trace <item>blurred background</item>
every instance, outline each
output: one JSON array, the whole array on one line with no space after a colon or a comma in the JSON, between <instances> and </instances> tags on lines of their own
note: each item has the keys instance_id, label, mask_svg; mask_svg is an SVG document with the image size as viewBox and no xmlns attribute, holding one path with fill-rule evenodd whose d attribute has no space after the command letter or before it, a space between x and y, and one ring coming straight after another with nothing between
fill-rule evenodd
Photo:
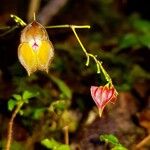
<instances>
[{"instance_id":1,"label":"blurred background","mask_svg":"<svg viewBox=\"0 0 150 150\"><path fill-rule=\"evenodd\" d=\"M17 150L45 150L46 148L41 144L41 140L45 138L52 138L64 144L63 126L69 126L69 137L71 149L92 150L106 150L111 148L98 140L100 134L114 134L126 148L135 150L137 145L150 134L150 52L150 1L146 0L12 0L1 0L0 3L0 147L2 150L6 142L7 132L7 128L12 112L8 110L7 103L14 93L21 94L26 90L40 93L37 97L31 99L28 104L23 106L23 115L18 114L14 121L12 149ZM104 111L102 118L99 118L95 104L90 95L90 87L93 85L98 86L106 84L103 75L96 73L96 67L95 63L92 59L88 67L85 66L86 58L72 31L68 28L54 29L47 29L50 39L54 46L55 56L50 66L49 73L37 72L28 77L25 70L18 61L17 53L22 28L10 17L10 13L16 15L26 22L27 24L33 21L33 15L34 11L36 15L36 20L44 26L68 24L81 25L90 25L91 29L78 29L77 32L87 51L97 56L111 77L114 85L119 93L118 99L114 105L109 104ZM150 141L146 141L140 148L142 150L148 150L150 147ZM62 107L53 107L56 101L62 102ZM4 28L9 26L11 28Z\"/></svg>"}]
</instances>

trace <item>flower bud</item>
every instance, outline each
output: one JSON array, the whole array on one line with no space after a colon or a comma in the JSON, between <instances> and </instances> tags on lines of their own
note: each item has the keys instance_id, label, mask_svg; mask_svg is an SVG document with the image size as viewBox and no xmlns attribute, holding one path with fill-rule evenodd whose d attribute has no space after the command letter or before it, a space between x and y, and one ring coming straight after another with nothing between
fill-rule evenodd
<instances>
[{"instance_id":1,"label":"flower bud","mask_svg":"<svg viewBox=\"0 0 150 150\"><path fill-rule=\"evenodd\" d=\"M91 95L99 110L99 116L101 117L104 107L110 102L114 103L117 97L117 93L116 89L111 84L110 88L109 85L106 84L105 86L101 86L99 87L95 86L91 86Z\"/></svg>"}]
</instances>

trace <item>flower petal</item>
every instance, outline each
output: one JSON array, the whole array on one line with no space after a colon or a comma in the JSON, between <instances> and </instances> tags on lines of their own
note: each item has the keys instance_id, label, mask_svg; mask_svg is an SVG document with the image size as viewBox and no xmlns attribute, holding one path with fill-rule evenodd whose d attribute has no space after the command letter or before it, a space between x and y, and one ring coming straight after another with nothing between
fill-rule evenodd
<instances>
[{"instance_id":1,"label":"flower petal","mask_svg":"<svg viewBox=\"0 0 150 150\"><path fill-rule=\"evenodd\" d=\"M53 47L50 41L42 41L38 51L37 52L37 64L38 64L37 66L38 70L44 71L48 72L48 68L51 60L52 60L53 56L54 56Z\"/></svg>"},{"instance_id":2,"label":"flower petal","mask_svg":"<svg viewBox=\"0 0 150 150\"><path fill-rule=\"evenodd\" d=\"M32 49L28 43L23 43L19 45L18 50L18 57L20 62L26 70L28 72L28 76L29 75L37 70L37 65L36 56Z\"/></svg>"},{"instance_id":3,"label":"flower petal","mask_svg":"<svg viewBox=\"0 0 150 150\"><path fill-rule=\"evenodd\" d=\"M90 91L91 91L91 95L93 99L97 106L99 105L98 102L97 96L96 93L98 89L98 87L96 86L91 86Z\"/></svg>"}]
</instances>

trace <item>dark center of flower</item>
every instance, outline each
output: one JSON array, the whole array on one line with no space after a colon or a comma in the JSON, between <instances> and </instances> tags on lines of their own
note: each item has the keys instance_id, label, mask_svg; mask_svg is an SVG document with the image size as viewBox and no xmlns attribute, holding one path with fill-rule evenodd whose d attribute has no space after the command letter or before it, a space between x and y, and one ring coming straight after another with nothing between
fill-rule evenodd
<instances>
[{"instance_id":1,"label":"dark center of flower","mask_svg":"<svg viewBox=\"0 0 150 150\"><path fill-rule=\"evenodd\" d=\"M32 46L33 49L35 50L39 47L37 43L35 41L34 44Z\"/></svg>"}]
</instances>

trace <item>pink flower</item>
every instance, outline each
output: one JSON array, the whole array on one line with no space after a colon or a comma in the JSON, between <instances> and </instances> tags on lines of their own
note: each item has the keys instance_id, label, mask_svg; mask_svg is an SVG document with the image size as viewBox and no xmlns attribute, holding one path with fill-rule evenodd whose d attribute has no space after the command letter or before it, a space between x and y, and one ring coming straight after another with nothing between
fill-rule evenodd
<instances>
[{"instance_id":1,"label":"pink flower","mask_svg":"<svg viewBox=\"0 0 150 150\"><path fill-rule=\"evenodd\" d=\"M101 86L99 87L95 86L91 86L91 95L99 110L99 113L100 117L101 117L104 107L110 102L114 103L117 97L117 93L118 94L116 90L113 85L109 86L107 83L105 86Z\"/></svg>"}]
</instances>

